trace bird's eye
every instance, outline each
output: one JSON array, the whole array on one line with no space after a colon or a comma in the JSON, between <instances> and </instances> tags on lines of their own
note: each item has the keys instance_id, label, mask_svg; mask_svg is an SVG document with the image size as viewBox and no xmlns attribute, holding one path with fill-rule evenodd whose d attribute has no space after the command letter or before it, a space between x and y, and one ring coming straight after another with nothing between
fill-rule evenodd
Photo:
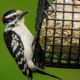
<instances>
[{"instance_id":1,"label":"bird's eye","mask_svg":"<svg viewBox=\"0 0 80 80\"><path fill-rule=\"evenodd\" d=\"M13 16L6 19L6 23L8 23L16 19L16 15L13 15Z\"/></svg>"},{"instance_id":2,"label":"bird's eye","mask_svg":"<svg viewBox=\"0 0 80 80\"><path fill-rule=\"evenodd\" d=\"M12 18L15 19L16 17L16 15L13 15Z\"/></svg>"}]
</instances>

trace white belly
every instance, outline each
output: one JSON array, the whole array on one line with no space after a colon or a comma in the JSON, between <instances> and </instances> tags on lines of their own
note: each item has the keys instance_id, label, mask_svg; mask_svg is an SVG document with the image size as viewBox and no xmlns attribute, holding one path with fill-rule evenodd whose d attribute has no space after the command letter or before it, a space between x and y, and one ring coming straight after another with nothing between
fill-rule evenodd
<instances>
[{"instance_id":1,"label":"white belly","mask_svg":"<svg viewBox=\"0 0 80 80\"><path fill-rule=\"evenodd\" d=\"M32 60L33 55L32 48L32 43L34 39L34 38L30 31L25 27L16 27L18 28L14 28L13 31L17 31L16 32L20 37L23 42L22 42L24 46L24 54L26 58L27 61Z\"/></svg>"}]
</instances>

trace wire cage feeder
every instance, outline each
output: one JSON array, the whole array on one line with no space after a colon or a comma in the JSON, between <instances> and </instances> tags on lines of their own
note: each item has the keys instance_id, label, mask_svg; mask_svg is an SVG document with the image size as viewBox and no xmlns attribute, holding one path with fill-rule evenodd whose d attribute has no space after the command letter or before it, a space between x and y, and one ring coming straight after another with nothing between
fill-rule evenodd
<instances>
[{"instance_id":1,"label":"wire cage feeder","mask_svg":"<svg viewBox=\"0 0 80 80\"><path fill-rule=\"evenodd\" d=\"M80 22L80 1L77 0L77 3L76 0L39 0L39 2L37 12L36 30L37 32L36 41L36 45L35 47L36 51L35 51L37 54L36 60L39 64L39 66L42 62L42 65L51 67L55 67L72 68L80 68L80 28L79 30L80 24L79 26Z\"/></svg>"}]
</instances>

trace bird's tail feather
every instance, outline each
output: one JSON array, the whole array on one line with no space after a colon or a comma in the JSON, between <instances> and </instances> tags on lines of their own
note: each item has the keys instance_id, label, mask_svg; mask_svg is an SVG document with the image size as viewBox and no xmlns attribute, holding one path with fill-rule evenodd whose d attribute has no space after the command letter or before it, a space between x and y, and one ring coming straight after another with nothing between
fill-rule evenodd
<instances>
[{"instance_id":1,"label":"bird's tail feather","mask_svg":"<svg viewBox=\"0 0 80 80\"><path fill-rule=\"evenodd\" d=\"M47 75L51 77L58 78L56 79L62 80L62 79L54 75L50 74L47 72L46 72L38 67L36 65L36 72L40 73L41 74Z\"/></svg>"}]
</instances>

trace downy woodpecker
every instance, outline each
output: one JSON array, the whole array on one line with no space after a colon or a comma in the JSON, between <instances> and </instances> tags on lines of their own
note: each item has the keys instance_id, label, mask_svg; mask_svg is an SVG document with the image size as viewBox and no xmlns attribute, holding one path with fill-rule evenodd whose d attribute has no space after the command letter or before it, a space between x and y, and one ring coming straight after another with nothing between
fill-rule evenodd
<instances>
[{"instance_id":1,"label":"downy woodpecker","mask_svg":"<svg viewBox=\"0 0 80 80\"><path fill-rule=\"evenodd\" d=\"M28 11L14 10L10 10L4 14L2 19L4 24L5 24L6 28L4 34L4 40L9 51L12 56L16 62L21 71L25 74L23 75L27 75L29 80L32 80L32 72L35 72L33 71L43 74L48 75L55 78L59 79L61 79L55 76L51 75L48 73L37 67L34 63L32 57L33 59L33 55L34 49L35 44L33 44L34 39L32 34L31 33L27 28L24 23L24 19L23 16L28 13Z\"/></svg>"}]
</instances>

